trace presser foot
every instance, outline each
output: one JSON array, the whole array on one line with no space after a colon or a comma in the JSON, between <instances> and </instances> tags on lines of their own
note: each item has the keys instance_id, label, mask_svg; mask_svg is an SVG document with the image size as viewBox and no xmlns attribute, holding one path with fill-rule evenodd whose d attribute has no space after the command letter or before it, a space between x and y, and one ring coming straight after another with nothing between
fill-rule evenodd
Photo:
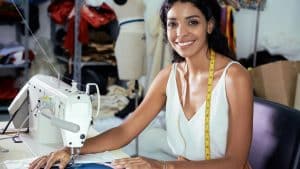
<instances>
[{"instance_id":1,"label":"presser foot","mask_svg":"<svg viewBox=\"0 0 300 169\"><path fill-rule=\"evenodd\" d=\"M79 155L80 149L76 148L71 148L71 157L70 161L68 165L73 166L75 164L75 160Z\"/></svg>"}]
</instances>

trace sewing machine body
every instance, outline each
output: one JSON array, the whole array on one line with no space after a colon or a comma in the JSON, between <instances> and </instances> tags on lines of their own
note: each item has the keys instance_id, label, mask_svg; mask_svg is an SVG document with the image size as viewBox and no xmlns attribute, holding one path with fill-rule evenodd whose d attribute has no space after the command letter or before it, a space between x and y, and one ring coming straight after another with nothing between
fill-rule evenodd
<instances>
[{"instance_id":1,"label":"sewing machine body","mask_svg":"<svg viewBox=\"0 0 300 169\"><path fill-rule=\"evenodd\" d=\"M36 75L30 79L18 94L9 107L9 113L15 113L24 102L26 104L25 100L28 99L29 135L40 143L45 144L62 144L71 148L81 148L86 138L88 130L92 121L92 106L90 97L87 93L77 90L76 84L71 86L54 77L45 75Z\"/></svg>"}]
</instances>

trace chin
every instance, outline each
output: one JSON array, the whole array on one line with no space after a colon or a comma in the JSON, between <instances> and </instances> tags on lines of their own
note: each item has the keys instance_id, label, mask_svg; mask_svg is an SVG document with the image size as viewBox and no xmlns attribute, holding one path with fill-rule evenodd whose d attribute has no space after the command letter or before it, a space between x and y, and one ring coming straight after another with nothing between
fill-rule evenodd
<instances>
[{"instance_id":1,"label":"chin","mask_svg":"<svg viewBox=\"0 0 300 169\"><path fill-rule=\"evenodd\" d=\"M190 52L177 52L181 57L186 58L184 59L190 58L195 55L194 53Z\"/></svg>"}]
</instances>

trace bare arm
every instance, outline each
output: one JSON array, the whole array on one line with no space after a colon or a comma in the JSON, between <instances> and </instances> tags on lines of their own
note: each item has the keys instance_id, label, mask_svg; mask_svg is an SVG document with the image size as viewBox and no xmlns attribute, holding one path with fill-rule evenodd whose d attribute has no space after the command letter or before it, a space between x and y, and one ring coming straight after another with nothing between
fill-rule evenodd
<instances>
[{"instance_id":1,"label":"bare arm","mask_svg":"<svg viewBox=\"0 0 300 169\"><path fill-rule=\"evenodd\" d=\"M160 72L154 80L145 97L142 102L133 113L129 115L129 117L125 120L123 124L119 126L109 130L95 137L86 140L86 142L81 149L81 154L101 152L105 151L110 150L118 149L127 144L139 134L155 117L159 112L164 105L166 99L165 90L170 70L171 67L168 67Z\"/></svg>"},{"instance_id":2,"label":"bare arm","mask_svg":"<svg viewBox=\"0 0 300 169\"><path fill-rule=\"evenodd\" d=\"M166 97L165 91L168 78L171 69L171 65L160 72L157 76L149 89L147 94L143 101L137 109L132 113L130 115L123 124L118 127L113 128L99 135L92 138L87 139L84 145L81 149L81 154L93 153L100 152L117 149L123 146L128 143L142 131L154 118L159 112L165 103ZM50 169L55 162L59 162L59 168L61 169L66 167L70 160L70 149L66 147L64 148L43 156L39 157L31 162L29 168L32 169L38 169L42 167L46 169ZM161 163L155 161L158 165Z\"/></svg>"},{"instance_id":3,"label":"bare arm","mask_svg":"<svg viewBox=\"0 0 300 169\"><path fill-rule=\"evenodd\" d=\"M248 155L251 143L252 135L252 125L253 105L252 84L251 79L249 73L238 65L233 65L228 71L226 78L226 84L227 96L229 103L229 129L226 154L224 158L205 161L173 161L167 163L169 169L187 169L185 168L194 169L222 169L226 168L235 169L244 169L247 162Z\"/></svg>"}]
</instances>

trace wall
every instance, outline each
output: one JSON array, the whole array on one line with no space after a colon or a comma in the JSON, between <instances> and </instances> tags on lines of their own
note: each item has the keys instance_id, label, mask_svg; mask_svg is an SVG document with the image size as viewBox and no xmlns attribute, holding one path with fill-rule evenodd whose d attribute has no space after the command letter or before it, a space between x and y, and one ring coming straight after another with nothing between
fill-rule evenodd
<instances>
[{"instance_id":1,"label":"wall","mask_svg":"<svg viewBox=\"0 0 300 169\"><path fill-rule=\"evenodd\" d=\"M300 38L300 34L299 30L300 26L300 0L266 0L267 2L265 9L261 11L260 20L258 44L259 49L263 48L267 42L271 42L272 46L281 44L280 45L285 48L292 47L288 45L291 45L299 48ZM234 15L237 40L237 54L238 58L242 58L247 57L253 52L254 46L255 33L256 15L256 11L254 10L242 9ZM296 41L298 45L290 43L294 42Z\"/></svg>"}]
</instances>

